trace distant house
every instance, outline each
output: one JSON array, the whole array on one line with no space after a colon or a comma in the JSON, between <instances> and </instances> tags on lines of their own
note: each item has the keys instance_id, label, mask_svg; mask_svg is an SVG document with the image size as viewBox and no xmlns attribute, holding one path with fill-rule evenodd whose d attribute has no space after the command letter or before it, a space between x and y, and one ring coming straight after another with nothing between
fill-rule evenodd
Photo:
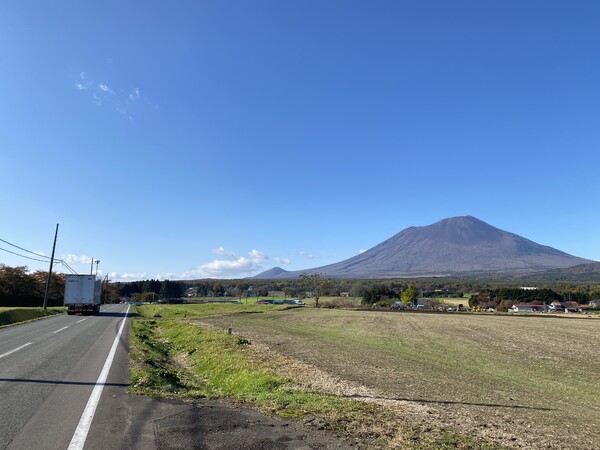
<instances>
[{"instance_id":1,"label":"distant house","mask_svg":"<svg viewBox=\"0 0 600 450\"><path fill-rule=\"evenodd\" d=\"M512 312L545 312L546 308L546 306L542 304L536 304L530 303L532 304L516 304L512 306L511 311Z\"/></svg>"},{"instance_id":2,"label":"distant house","mask_svg":"<svg viewBox=\"0 0 600 450\"><path fill-rule=\"evenodd\" d=\"M600 299L592 299L591 301L590 299L589 306L592 308L596 308L600 307Z\"/></svg>"},{"instance_id":3,"label":"distant house","mask_svg":"<svg viewBox=\"0 0 600 450\"><path fill-rule=\"evenodd\" d=\"M578 303L573 301L569 301L567 302L563 302L562 305L564 309L564 312L569 313L576 313L580 311Z\"/></svg>"},{"instance_id":4,"label":"distant house","mask_svg":"<svg viewBox=\"0 0 600 450\"><path fill-rule=\"evenodd\" d=\"M572 301L562 302L554 301L548 306L548 310L552 312L558 312L573 313L580 312L581 308L577 302Z\"/></svg>"},{"instance_id":5,"label":"distant house","mask_svg":"<svg viewBox=\"0 0 600 450\"><path fill-rule=\"evenodd\" d=\"M564 312L564 308L561 302L555 301L554 301L548 306L548 310L552 312Z\"/></svg>"},{"instance_id":6,"label":"distant house","mask_svg":"<svg viewBox=\"0 0 600 450\"><path fill-rule=\"evenodd\" d=\"M340 292L340 296L343 297L349 297L349 295L350 293L346 291L344 292Z\"/></svg>"}]
</instances>

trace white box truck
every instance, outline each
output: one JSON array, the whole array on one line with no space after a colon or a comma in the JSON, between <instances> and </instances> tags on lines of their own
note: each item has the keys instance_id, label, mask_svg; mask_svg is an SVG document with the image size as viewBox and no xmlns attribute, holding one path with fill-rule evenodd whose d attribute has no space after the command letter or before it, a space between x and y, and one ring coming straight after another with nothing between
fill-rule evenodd
<instances>
[{"instance_id":1,"label":"white box truck","mask_svg":"<svg viewBox=\"0 0 600 450\"><path fill-rule=\"evenodd\" d=\"M64 305L68 308L67 313L70 315L78 313L85 314L96 314L100 312L101 292L101 281L92 275L87 275L67 274L64 295Z\"/></svg>"}]
</instances>

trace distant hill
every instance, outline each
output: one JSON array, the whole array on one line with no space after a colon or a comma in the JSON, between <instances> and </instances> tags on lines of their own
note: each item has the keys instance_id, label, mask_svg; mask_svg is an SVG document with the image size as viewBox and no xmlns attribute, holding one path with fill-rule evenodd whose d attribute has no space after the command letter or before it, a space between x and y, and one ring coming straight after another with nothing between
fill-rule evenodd
<instances>
[{"instance_id":1,"label":"distant hill","mask_svg":"<svg viewBox=\"0 0 600 450\"><path fill-rule=\"evenodd\" d=\"M370 249L356 256L340 262L320 267L290 272L277 268L261 273L253 278L286 279L296 278L302 273L321 273L328 277L365 279L370 278L421 277L453 276L517 272L524 273L540 272L553 269L562 269L578 265L591 263L592 261L574 256L548 246L541 245L512 233L498 229L472 216L447 218L428 226L408 228Z\"/></svg>"},{"instance_id":2,"label":"distant hill","mask_svg":"<svg viewBox=\"0 0 600 450\"><path fill-rule=\"evenodd\" d=\"M560 282L564 283L568 282L579 283L600 283L600 262L594 262L592 263L584 264L562 269L554 269L532 274L524 278L524 281L553 283Z\"/></svg>"},{"instance_id":3,"label":"distant hill","mask_svg":"<svg viewBox=\"0 0 600 450\"><path fill-rule=\"evenodd\" d=\"M260 274L260 277L254 277L257 278L270 279L274 279L283 274L285 274L290 273L280 267L274 267Z\"/></svg>"}]
</instances>

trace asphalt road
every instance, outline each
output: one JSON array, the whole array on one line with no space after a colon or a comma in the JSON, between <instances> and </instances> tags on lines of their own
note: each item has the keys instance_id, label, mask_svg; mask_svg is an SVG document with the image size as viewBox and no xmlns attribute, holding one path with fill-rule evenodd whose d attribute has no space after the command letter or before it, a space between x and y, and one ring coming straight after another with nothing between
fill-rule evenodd
<instances>
[{"instance_id":1,"label":"asphalt road","mask_svg":"<svg viewBox=\"0 0 600 450\"><path fill-rule=\"evenodd\" d=\"M22 449L27 448L64 449L68 448L92 392L96 385L127 310L127 305L105 305L97 316L59 316L15 326L0 329L0 448ZM114 369L116 376L111 375L105 383L101 399L111 387L119 387L125 392L127 384L127 335L123 334L117 346Z\"/></svg>"},{"instance_id":2,"label":"asphalt road","mask_svg":"<svg viewBox=\"0 0 600 450\"><path fill-rule=\"evenodd\" d=\"M97 316L60 316L0 329L0 449L36 450L127 449L159 450L184 449L228 450L249 449L264 450L347 449L348 442L321 430L309 429L298 423L268 417L257 411L238 405L216 400L199 400L192 404L173 400L162 400L127 395L128 379L129 325L126 317L127 305L105 305ZM89 409L90 398L100 398L91 418ZM87 418L90 425L81 438L81 423ZM107 361L114 347L114 360L107 373ZM104 380L100 380L102 372L108 374ZM100 385L103 392L97 396Z\"/></svg>"}]
</instances>

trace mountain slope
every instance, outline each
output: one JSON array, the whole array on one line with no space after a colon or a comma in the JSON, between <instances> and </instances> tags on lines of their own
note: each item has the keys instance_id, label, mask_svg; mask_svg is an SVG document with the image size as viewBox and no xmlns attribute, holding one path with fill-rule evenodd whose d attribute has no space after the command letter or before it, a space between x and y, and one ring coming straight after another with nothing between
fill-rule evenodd
<instances>
[{"instance_id":1,"label":"mountain slope","mask_svg":"<svg viewBox=\"0 0 600 450\"><path fill-rule=\"evenodd\" d=\"M351 278L386 278L416 276L440 276L475 273L522 272L531 272L565 268L591 262L585 259L573 256L548 246L541 245L512 233L501 230L471 216L445 219L428 226L408 228L361 254L338 263L302 271L290 272L283 271L272 277L263 276L268 272L255 276L259 278L295 278L302 273L322 273L328 277Z\"/></svg>"}]
</instances>

